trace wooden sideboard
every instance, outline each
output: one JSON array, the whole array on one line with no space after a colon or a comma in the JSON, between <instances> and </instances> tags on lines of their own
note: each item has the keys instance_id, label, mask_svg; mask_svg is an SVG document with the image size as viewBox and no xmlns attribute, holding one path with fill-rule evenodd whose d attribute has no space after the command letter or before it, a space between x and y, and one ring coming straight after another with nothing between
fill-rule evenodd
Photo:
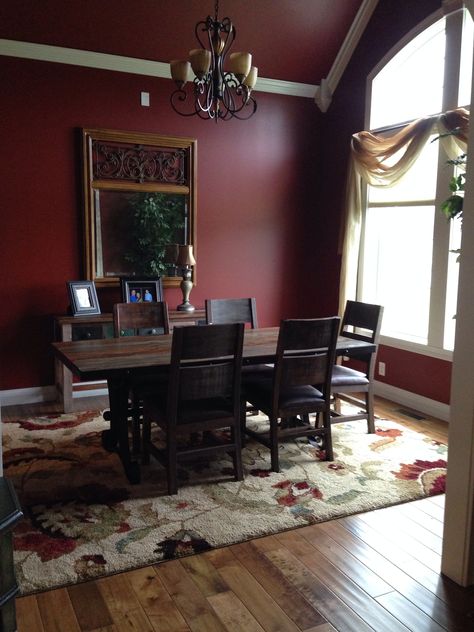
<instances>
[{"instance_id":1,"label":"wooden sideboard","mask_svg":"<svg viewBox=\"0 0 474 632\"><path fill-rule=\"evenodd\" d=\"M98 339L113 337L113 317L111 313L86 316L71 316L59 315L54 317L54 337L56 341L62 341ZM73 412L73 390L92 391L98 388L104 388L106 382L88 383L73 382L72 372L61 362L55 359L55 381L58 401L62 406L64 412ZM186 312L174 310L169 310L170 329L179 326L195 325L205 322L205 309L197 309L193 312Z\"/></svg>"}]
</instances>

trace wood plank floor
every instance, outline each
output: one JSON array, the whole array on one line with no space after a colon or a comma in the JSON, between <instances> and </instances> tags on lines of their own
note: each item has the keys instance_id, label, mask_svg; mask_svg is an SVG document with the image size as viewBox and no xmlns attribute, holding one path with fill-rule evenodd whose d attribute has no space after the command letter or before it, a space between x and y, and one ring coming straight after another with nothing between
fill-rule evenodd
<instances>
[{"instance_id":1,"label":"wood plank floor","mask_svg":"<svg viewBox=\"0 0 474 632\"><path fill-rule=\"evenodd\" d=\"M365 632L397 632L474 631L474 588L464 590L440 574L444 495L302 528L182 559L168 562L89 582L17 599L18 632L239 632ZM440 442L447 442L447 423L433 419L415 419L399 412L397 405L378 398L376 411L379 416L391 418ZM52 411L51 403L26 407L10 407L2 410L3 418ZM81 408L104 407L104 401L75 400Z\"/></svg>"}]
</instances>

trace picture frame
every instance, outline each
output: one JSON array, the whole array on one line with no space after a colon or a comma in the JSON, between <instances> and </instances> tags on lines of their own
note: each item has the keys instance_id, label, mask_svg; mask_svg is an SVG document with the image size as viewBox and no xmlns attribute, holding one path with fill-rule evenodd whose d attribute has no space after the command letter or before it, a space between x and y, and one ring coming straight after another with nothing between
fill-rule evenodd
<instances>
[{"instance_id":1,"label":"picture frame","mask_svg":"<svg viewBox=\"0 0 474 632\"><path fill-rule=\"evenodd\" d=\"M127 303L138 302L159 302L163 301L163 288L162 277L158 276L159 277L121 277L122 301Z\"/></svg>"},{"instance_id":2,"label":"picture frame","mask_svg":"<svg viewBox=\"0 0 474 632\"><path fill-rule=\"evenodd\" d=\"M67 285L70 302L70 308L73 316L81 316L86 315L101 314L95 284L93 281L87 280L82 281L67 281Z\"/></svg>"}]
</instances>

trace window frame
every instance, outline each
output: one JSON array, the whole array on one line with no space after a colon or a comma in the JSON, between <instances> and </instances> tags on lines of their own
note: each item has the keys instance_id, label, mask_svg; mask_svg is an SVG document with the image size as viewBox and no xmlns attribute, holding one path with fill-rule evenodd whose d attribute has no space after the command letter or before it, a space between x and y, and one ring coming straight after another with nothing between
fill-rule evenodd
<instances>
[{"instance_id":1,"label":"window frame","mask_svg":"<svg viewBox=\"0 0 474 632\"><path fill-rule=\"evenodd\" d=\"M441 212L435 212L433 232L433 248L429 315L428 338L426 345L381 334L380 340L381 344L439 359L452 360L452 350L444 348L444 337L446 314L446 305L450 234L451 226ZM460 71L460 61L464 13L467 9L444 15L441 9L428 17L409 32L384 56L368 75L366 86L365 130L369 128L372 99L372 81L393 58L417 36L442 18L446 20L446 39L442 111L458 108L458 90ZM438 151L438 159L436 192L434 200L420 200L407 202L413 206L429 202L439 209L449 190L449 182L454 171L446 162L446 156L443 151ZM375 202L369 206L368 197L368 185L363 181L361 194L362 218L357 281L357 299L363 300L364 271L363 266L365 242L367 208L385 206L388 204ZM379 133L385 130L390 131L404 126L411 121L397 122L382 129L372 130ZM399 206L400 202L394 201L392 206Z\"/></svg>"}]
</instances>

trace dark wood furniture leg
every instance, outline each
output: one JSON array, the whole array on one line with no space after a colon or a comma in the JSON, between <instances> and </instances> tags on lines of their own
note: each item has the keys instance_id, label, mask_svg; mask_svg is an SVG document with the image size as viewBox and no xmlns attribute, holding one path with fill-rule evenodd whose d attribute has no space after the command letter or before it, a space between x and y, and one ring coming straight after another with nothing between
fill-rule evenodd
<instances>
[{"instance_id":1,"label":"dark wood furniture leg","mask_svg":"<svg viewBox=\"0 0 474 632\"><path fill-rule=\"evenodd\" d=\"M130 483L135 484L140 482L140 468L138 462L132 461L131 457L128 432L128 398L129 386L127 377L124 374L113 378L109 378L108 382L110 409L110 429L103 431L102 438L102 443L105 449L112 451L116 450L119 455L127 477Z\"/></svg>"}]
</instances>

